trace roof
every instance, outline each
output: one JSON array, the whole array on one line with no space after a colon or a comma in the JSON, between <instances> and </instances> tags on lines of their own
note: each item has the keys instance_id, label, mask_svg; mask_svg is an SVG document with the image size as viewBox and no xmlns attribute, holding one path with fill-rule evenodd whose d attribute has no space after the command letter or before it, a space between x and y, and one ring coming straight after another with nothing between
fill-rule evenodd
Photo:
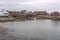
<instances>
[{"instance_id":1,"label":"roof","mask_svg":"<svg viewBox=\"0 0 60 40\"><path fill-rule=\"evenodd\" d=\"M8 13L5 9L3 12L4 13Z\"/></svg>"},{"instance_id":2,"label":"roof","mask_svg":"<svg viewBox=\"0 0 60 40\"><path fill-rule=\"evenodd\" d=\"M55 13L59 14L59 12L58 11L55 11L51 13Z\"/></svg>"}]
</instances>

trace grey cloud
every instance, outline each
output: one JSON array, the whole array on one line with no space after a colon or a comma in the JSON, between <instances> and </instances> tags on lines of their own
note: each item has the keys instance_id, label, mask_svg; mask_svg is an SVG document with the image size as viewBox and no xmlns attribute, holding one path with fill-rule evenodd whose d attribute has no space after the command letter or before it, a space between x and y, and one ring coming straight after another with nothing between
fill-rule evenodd
<instances>
[{"instance_id":1,"label":"grey cloud","mask_svg":"<svg viewBox=\"0 0 60 40\"><path fill-rule=\"evenodd\" d=\"M37 4L32 5L34 4L30 5L25 3L30 1L31 2L35 2L39 0L34 0L36 1L32 0L0 0L1 4L0 2L0 8L8 9L12 9L10 10L15 9L21 9L34 10L42 10L51 11L58 10L59 12L60 8L59 4L60 6L60 0L54 0L53 2L49 2L40 4L35 5ZM2 2L1 3L1 1L2 1Z\"/></svg>"}]
</instances>

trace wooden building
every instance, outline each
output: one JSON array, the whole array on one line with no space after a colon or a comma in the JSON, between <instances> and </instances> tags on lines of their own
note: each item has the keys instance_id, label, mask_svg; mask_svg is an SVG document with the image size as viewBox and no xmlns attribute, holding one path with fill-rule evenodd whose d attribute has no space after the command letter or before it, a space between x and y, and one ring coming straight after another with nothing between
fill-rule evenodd
<instances>
[{"instance_id":1,"label":"wooden building","mask_svg":"<svg viewBox=\"0 0 60 40\"><path fill-rule=\"evenodd\" d=\"M52 16L59 16L60 15L58 11L55 11L50 14Z\"/></svg>"}]
</instances>

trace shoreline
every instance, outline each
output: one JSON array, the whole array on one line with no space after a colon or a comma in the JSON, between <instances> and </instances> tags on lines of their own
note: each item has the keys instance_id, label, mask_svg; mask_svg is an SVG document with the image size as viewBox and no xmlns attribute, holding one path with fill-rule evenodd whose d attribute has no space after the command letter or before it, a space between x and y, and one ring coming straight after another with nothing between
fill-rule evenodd
<instances>
[{"instance_id":1,"label":"shoreline","mask_svg":"<svg viewBox=\"0 0 60 40\"><path fill-rule=\"evenodd\" d=\"M25 18L20 18L8 17L4 17L6 16L2 17L1 15L0 20L0 22L9 22L20 21L31 20L35 20L40 19L38 20L42 19L46 19L53 20L58 20L56 21L60 20L60 17L50 16L44 16L40 15L42 16L38 15L40 16L36 16L32 18L33 17Z\"/></svg>"}]
</instances>

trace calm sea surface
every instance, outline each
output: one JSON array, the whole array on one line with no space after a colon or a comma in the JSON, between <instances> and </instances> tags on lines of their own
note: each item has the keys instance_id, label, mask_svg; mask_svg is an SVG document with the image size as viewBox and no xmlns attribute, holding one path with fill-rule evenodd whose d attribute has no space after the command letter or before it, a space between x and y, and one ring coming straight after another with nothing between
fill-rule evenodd
<instances>
[{"instance_id":1,"label":"calm sea surface","mask_svg":"<svg viewBox=\"0 0 60 40\"><path fill-rule=\"evenodd\" d=\"M8 28L11 28L15 30L15 32L14 33L17 34L18 36L21 37L21 40L60 40L60 21L52 21L52 20L30 20L30 21L20 21L20 22L6 22L4 23L4 22L2 22L0 23L0 26L3 26L3 27L8 27ZM25 37L23 38L23 37ZM25 38L25 39L24 39ZM30 39L31 38L31 39Z\"/></svg>"}]
</instances>

